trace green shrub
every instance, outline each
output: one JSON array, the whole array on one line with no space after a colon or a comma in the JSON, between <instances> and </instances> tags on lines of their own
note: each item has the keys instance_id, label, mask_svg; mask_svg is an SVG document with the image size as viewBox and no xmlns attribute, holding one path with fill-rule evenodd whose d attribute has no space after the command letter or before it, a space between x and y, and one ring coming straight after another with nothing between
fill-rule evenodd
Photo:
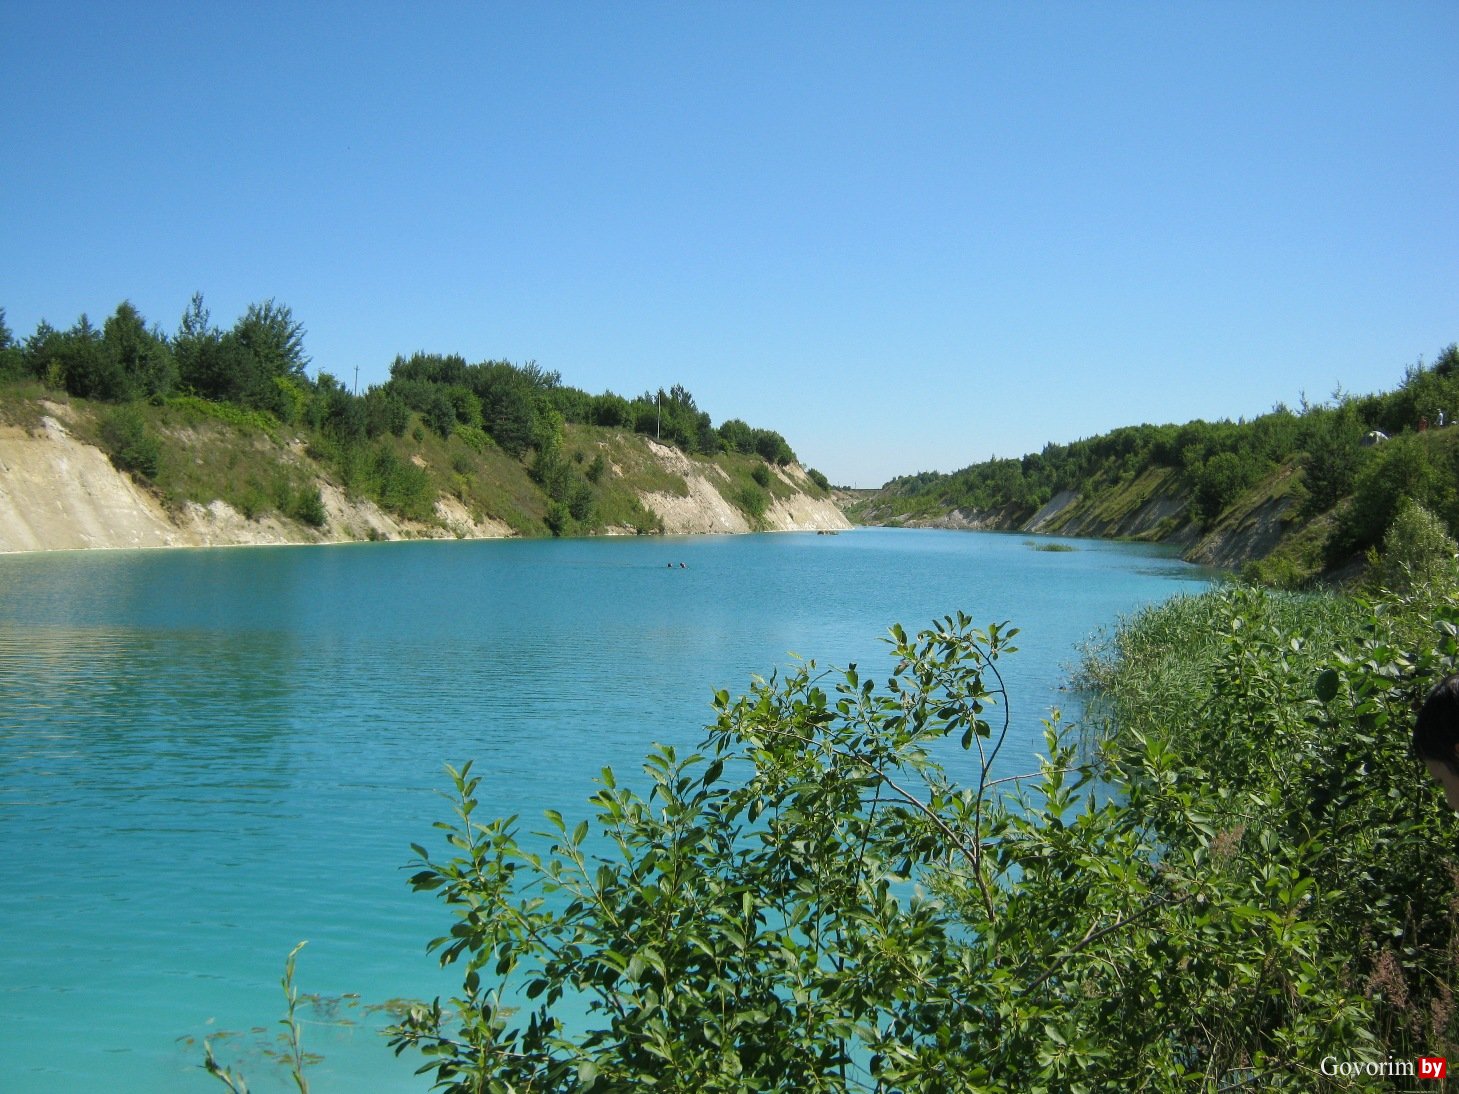
<instances>
[{"instance_id":1,"label":"green shrub","mask_svg":"<svg viewBox=\"0 0 1459 1094\"><path fill-rule=\"evenodd\" d=\"M1149 776L1131 777L1127 766L1154 743L1171 754L1170 777L1199 791L1212 808L1205 824L1217 832L1240 829L1266 855L1280 856L1311 880L1312 896L1297 907L1291 924L1309 938L1312 952L1343 955L1349 968L1322 977L1364 1011L1362 1039L1374 1042L1376 1059L1434 1053L1459 1041L1459 1024L1447 1002L1454 975L1455 920L1454 818L1408 752L1413 712L1431 684L1459 663L1459 604L1452 585L1438 584L1372 605L1328 595L1292 595L1236 590L1179 602L1143 614L1117 635L1118 656L1102 681L1131 803L1148 810ZM1277 982L1300 984L1308 970L1298 960L1269 966ZM1257 885L1263 869L1259 860L1246 867L1240 880ZM1157 822L1165 845L1174 840L1168 825ZM1178 838L1199 840L1196 830Z\"/></svg>"},{"instance_id":2,"label":"green shrub","mask_svg":"<svg viewBox=\"0 0 1459 1094\"><path fill-rule=\"evenodd\" d=\"M561 501L550 501L544 519L546 525L553 536L558 537L569 534L572 527L572 518L570 510L567 504Z\"/></svg>"},{"instance_id":3,"label":"green shrub","mask_svg":"<svg viewBox=\"0 0 1459 1094\"><path fill-rule=\"evenodd\" d=\"M256 482L249 482L238 491L237 498L237 508L247 520L253 520L265 514L271 508L269 499L265 491Z\"/></svg>"},{"instance_id":4,"label":"green shrub","mask_svg":"<svg viewBox=\"0 0 1459 1094\"><path fill-rule=\"evenodd\" d=\"M286 510L287 515L316 529L324 527L328 519L328 515L317 487L303 487L295 491Z\"/></svg>"},{"instance_id":5,"label":"green shrub","mask_svg":"<svg viewBox=\"0 0 1459 1094\"><path fill-rule=\"evenodd\" d=\"M1398 592L1409 592L1415 585L1428 584L1444 578L1453 579L1459 547L1439 519L1421 505L1410 499L1404 499L1385 536L1375 578L1383 587Z\"/></svg>"},{"instance_id":6,"label":"green shrub","mask_svg":"<svg viewBox=\"0 0 1459 1094\"><path fill-rule=\"evenodd\" d=\"M256 430L271 434L278 428L279 420L266 411L247 408L230 403L216 402L201 398L195 395L172 395L165 400L165 405L217 420L245 431Z\"/></svg>"},{"instance_id":7,"label":"green shrub","mask_svg":"<svg viewBox=\"0 0 1459 1094\"><path fill-rule=\"evenodd\" d=\"M1217 453L1190 470L1194 489L1194 509L1204 525L1212 525L1224 509L1235 501L1261 475L1261 469L1250 454L1238 455L1230 451Z\"/></svg>"},{"instance_id":8,"label":"green shrub","mask_svg":"<svg viewBox=\"0 0 1459 1094\"><path fill-rule=\"evenodd\" d=\"M739 507L750 519L752 523L757 524L763 519L768 507L768 494L756 485L744 485L736 495L734 499Z\"/></svg>"},{"instance_id":9,"label":"green shrub","mask_svg":"<svg viewBox=\"0 0 1459 1094\"><path fill-rule=\"evenodd\" d=\"M462 423L455 428L453 435L461 440L475 452L482 453L492 445L492 441L482 429L477 426Z\"/></svg>"},{"instance_id":10,"label":"green shrub","mask_svg":"<svg viewBox=\"0 0 1459 1094\"><path fill-rule=\"evenodd\" d=\"M115 408L101 417L100 430L102 442L114 466L149 482L156 478L161 457L161 446L156 436L149 428L139 407L134 404L125 404Z\"/></svg>"},{"instance_id":11,"label":"green shrub","mask_svg":"<svg viewBox=\"0 0 1459 1094\"><path fill-rule=\"evenodd\" d=\"M1285 555L1274 555L1266 558L1251 561L1242 568L1241 577L1246 582L1281 590L1295 590L1307 587L1313 580L1313 573L1301 565L1297 560Z\"/></svg>"},{"instance_id":12,"label":"green shrub","mask_svg":"<svg viewBox=\"0 0 1459 1094\"><path fill-rule=\"evenodd\" d=\"M434 493L427 472L410 461L401 459L386 443L379 443L369 458L368 477L369 492L382 507L408 519L426 521L433 516Z\"/></svg>"},{"instance_id":13,"label":"green shrub","mask_svg":"<svg viewBox=\"0 0 1459 1094\"><path fill-rule=\"evenodd\" d=\"M761 488L768 488L770 484L770 473L767 467L762 464L758 464L751 469L751 477Z\"/></svg>"},{"instance_id":14,"label":"green shrub","mask_svg":"<svg viewBox=\"0 0 1459 1094\"><path fill-rule=\"evenodd\" d=\"M273 383L278 393L274 402L283 421L293 423L303 420L310 404L311 394L304 378L285 375L273 376Z\"/></svg>"},{"instance_id":15,"label":"green shrub","mask_svg":"<svg viewBox=\"0 0 1459 1094\"><path fill-rule=\"evenodd\" d=\"M577 480L571 484L568 492L567 503L571 517L580 524L587 524L591 522L594 509L594 496L591 488L585 481Z\"/></svg>"},{"instance_id":16,"label":"green shrub","mask_svg":"<svg viewBox=\"0 0 1459 1094\"><path fill-rule=\"evenodd\" d=\"M1410 434L1395 437L1377 447L1357 472L1352 500L1341 512L1331 549L1334 562L1379 544L1408 498L1427 504L1438 493L1446 477L1434 461L1429 437Z\"/></svg>"}]
</instances>

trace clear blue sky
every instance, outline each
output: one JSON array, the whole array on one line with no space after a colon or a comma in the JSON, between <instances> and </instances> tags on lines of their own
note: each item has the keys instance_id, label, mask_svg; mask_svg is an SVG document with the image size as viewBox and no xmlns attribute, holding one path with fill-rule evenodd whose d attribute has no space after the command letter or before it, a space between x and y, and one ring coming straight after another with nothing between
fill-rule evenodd
<instances>
[{"instance_id":1,"label":"clear blue sky","mask_svg":"<svg viewBox=\"0 0 1459 1094\"><path fill-rule=\"evenodd\" d=\"M0 304L17 336L88 313L97 323L126 298L170 333L195 290L226 327L253 301L276 297L304 321L313 366L365 385L382 381L395 354L419 349L539 363L578 387L630 394L683 382L709 414L781 430L803 459L843 484L874 485L895 474L956 468L1133 423L1258 415L1276 402L1382 389L1459 336L1459 3L992 3L93 4L0 2Z\"/></svg>"}]
</instances>

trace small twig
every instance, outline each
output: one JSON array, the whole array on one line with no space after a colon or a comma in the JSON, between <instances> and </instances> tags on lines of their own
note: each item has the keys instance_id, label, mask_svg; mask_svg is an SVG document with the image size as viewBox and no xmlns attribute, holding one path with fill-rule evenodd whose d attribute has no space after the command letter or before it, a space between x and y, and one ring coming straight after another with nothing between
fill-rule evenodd
<instances>
[{"instance_id":1,"label":"small twig","mask_svg":"<svg viewBox=\"0 0 1459 1094\"><path fill-rule=\"evenodd\" d=\"M1141 908L1117 920L1106 927L1092 933L1087 933L1080 942L1058 957L1057 962L1062 962L1075 955L1095 942L1127 926L1163 906L1177 907L1191 899L1197 894L1194 890L1174 900L1167 896L1154 897ZM1022 990L1021 995L1025 996L1029 995L1059 971L1059 963L1050 966Z\"/></svg>"},{"instance_id":2,"label":"small twig","mask_svg":"<svg viewBox=\"0 0 1459 1094\"><path fill-rule=\"evenodd\" d=\"M987 784L988 788L1009 782L1016 782L1044 777L1047 774L1074 774L1080 771L1080 767L1066 767L1046 771L1032 772L990 780Z\"/></svg>"}]
</instances>

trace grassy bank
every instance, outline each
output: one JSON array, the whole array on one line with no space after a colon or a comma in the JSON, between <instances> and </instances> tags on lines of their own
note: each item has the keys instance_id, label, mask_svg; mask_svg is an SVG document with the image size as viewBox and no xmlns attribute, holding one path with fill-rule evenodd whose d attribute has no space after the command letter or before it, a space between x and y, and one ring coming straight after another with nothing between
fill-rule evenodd
<instances>
[{"instance_id":1,"label":"grassy bank","mask_svg":"<svg viewBox=\"0 0 1459 1094\"><path fill-rule=\"evenodd\" d=\"M1338 1059L1384 1061L1459 1054L1453 996L1459 941L1455 819L1409 749L1414 712L1430 685L1456 667L1459 602L1449 580L1396 596L1344 597L1229 590L1169 603L1121 624L1084 666L1084 684L1097 690L1103 760L1131 808L1143 816L1162 857L1197 864L1234 919L1220 926L1199 915L1158 943L1189 989L1187 1029L1219 1029L1226 1016L1243 1016L1229 1042L1197 1035L1190 1047L1228 1076L1246 1066L1259 1087L1346 1088L1321 1070L1323 1023L1343 1024L1341 1043L1330 1050ZM1245 970L1213 944L1221 937L1259 941ZM1364 1075L1348 1084L1353 1089L1410 1089L1402 1077Z\"/></svg>"}]
</instances>

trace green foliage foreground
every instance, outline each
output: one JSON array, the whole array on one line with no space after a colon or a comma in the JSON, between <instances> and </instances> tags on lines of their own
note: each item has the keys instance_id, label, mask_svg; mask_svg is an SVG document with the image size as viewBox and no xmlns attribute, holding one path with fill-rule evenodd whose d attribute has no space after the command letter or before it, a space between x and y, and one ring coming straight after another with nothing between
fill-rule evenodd
<instances>
[{"instance_id":1,"label":"green foliage foreground","mask_svg":"<svg viewBox=\"0 0 1459 1094\"><path fill-rule=\"evenodd\" d=\"M787 678L756 682L748 697L715 696L718 717L699 753L684 758L661 746L648 757L646 795L624 787L605 768L590 820L573 825L549 811L548 845L519 841L515 818L483 820L471 764L452 772L457 800L444 858L418 846L414 888L438 893L455 915L454 926L430 948L466 969L461 997L416 1008L393 1032L395 1051L421 1050L438 1086L458 1091L763 1090L1005 1091L1370 1089L1420 1055L1459 1055L1450 989L1456 955L1454 821L1405 749L1414 703L1459 654L1459 609L1450 595L1377 604L1227 591L1149 611L1120 629L1086 675L1101 688L1114 729L1090 756L1053 720L1039 773L999 779L993 765L1009 723L998 664L1015 632L951 617L913 638L892 629L893 672L884 684L806 664ZM958 756L956 780L936 757Z\"/></svg>"}]
</instances>

